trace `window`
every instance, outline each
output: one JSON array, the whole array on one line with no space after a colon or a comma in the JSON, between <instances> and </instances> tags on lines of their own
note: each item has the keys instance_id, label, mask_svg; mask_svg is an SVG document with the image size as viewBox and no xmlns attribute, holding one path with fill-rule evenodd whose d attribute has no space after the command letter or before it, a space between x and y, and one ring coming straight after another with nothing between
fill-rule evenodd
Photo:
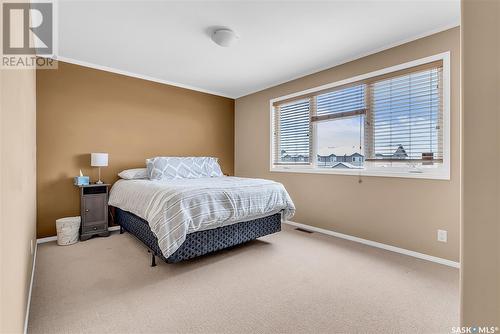
<instances>
[{"instance_id":1,"label":"window","mask_svg":"<svg viewBox=\"0 0 500 334\"><path fill-rule=\"evenodd\" d=\"M313 98L313 102L316 101L316 114L312 116L312 120L315 124L316 133L317 161L322 161L324 156L332 157L328 163L317 163L317 167L328 168L358 168L362 166L362 163L356 161L356 155L362 155L363 150L362 141L366 106L365 85L361 84L343 88L320 94L315 98Z\"/></svg>"},{"instance_id":2,"label":"window","mask_svg":"<svg viewBox=\"0 0 500 334\"><path fill-rule=\"evenodd\" d=\"M438 67L374 82L368 86L372 96L371 101L369 122L373 130L371 136L365 138L369 151L369 160L399 161L403 160L418 162L442 162L443 156L443 147L441 90L442 70Z\"/></svg>"},{"instance_id":3,"label":"window","mask_svg":"<svg viewBox=\"0 0 500 334\"><path fill-rule=\"evenodd\" d=\"M449 53L439 55L361 76L286 97L272 100L272 156L271 170L392 176L400 176L449 179L449 132L448 128L449 108Z\"/></svg>"},{"instance_id":4,"label":"window","mask_svg":"<svg viewBox=\"0 0 500 334\"><path fill-rule=\"evenodd\" d=\"M310 134L310 129L311 125L310 118L310 101L306 99L291 102L291 103L280 105L276 107L276 118L274 123L276 136L275 137L275 164L309 164L310 160L311 141Z\"/></svg>"}]
</instances>

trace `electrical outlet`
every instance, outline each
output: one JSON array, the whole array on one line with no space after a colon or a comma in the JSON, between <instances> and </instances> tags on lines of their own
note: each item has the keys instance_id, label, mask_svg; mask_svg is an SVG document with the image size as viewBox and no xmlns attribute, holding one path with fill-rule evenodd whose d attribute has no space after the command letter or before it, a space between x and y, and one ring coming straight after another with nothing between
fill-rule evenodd
<instances>
[{"instance_id":1,"label":"electrical outlet","mask_svg":"<svg viewBox=\"0 0 500 334\"><path fill-rule=\"evenodd\" d=\"M447 231L445 230L437 230L437 240L441 242L447 242Z\"/></svg>"}]
</instances>

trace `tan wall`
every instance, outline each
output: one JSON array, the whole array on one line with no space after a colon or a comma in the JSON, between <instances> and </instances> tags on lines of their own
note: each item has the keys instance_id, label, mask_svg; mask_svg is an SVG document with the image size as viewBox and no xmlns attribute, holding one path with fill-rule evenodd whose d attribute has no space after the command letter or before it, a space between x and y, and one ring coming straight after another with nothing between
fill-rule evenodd
<instances>
[{"instance_id":1,"label":"tan wall","mask_svg":"<svg viewBox=\"0 0 500 334\"><path fill-rule=\"evenodd\" d=\"M463 202L462 229L463 235L462 246L461 295L462 303L461 314L463 324L467 326L500 326L500 178L499 174L500 134L500 1L462 1L462 51L463 147ZM478 163L478 158L486 154L489 158L487 163Z\"/></svg>"},{"instance_id":2,"label":"tan wall","mask_svg":"<svg viewBox=\"0 0 500 334\"><path fill-rule=\"evenodd\" d=\"M35 197L36 189L36 110L35 70L0 70L0 226L0 333L23 333L26 305L28 295L33 257L31 250L31 243L36 241L36 201Z\"/></svg>"},{"instance_id":3,"label":"tan wall","mask_svg":"<svg viewBox=\"0 0 500 334\"><path fill-rule=\"evenodd\" d=\"M78 191L72 184L72 179L81 170L95 181L97 176L97 170L90 167L90 152L109 152L109 167L102 168L102 180L113 183L117 178L116 174L123 169L145 166L145 158L156 156L214 156L219 158L224 173L233 175L234 147L234 100L83 67L60 62L58 70L39 70L37 74L37 134L38 156L37 164L38 182L38 237L55 235L55 219L67 216L79 215L79 204Z\"/></svg>"},{"instance_id":4,"label":"tan wall","mask_svg":"<svg viewBox=\"0 0 500 334\"><path fill-rule=\"evenodd\" d=\"M459 98L460 42L459 27L375 54L247 96L237 99L235 106L235 173L239 176L270 178L284 183L298 209L294 221L319 227L455 261L459 261L459 204L460 170L459 156L460 152L459 138L460 120ZM440 53L451 50L451 181L408 179L376 177L363 177L363 182L358 184L358 177L350 176L269 172L269 125L269 100L277 97L428 56ZM436 242L437 229L448 229L448 243ZM331 191L335 188L342 191Z\"/></svg>"}]
</instances>

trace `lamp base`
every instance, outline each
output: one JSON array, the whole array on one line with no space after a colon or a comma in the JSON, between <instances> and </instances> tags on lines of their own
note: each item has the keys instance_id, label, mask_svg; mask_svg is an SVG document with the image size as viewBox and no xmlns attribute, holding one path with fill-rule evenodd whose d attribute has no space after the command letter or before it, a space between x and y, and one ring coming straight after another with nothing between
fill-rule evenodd
<instances>
[{"instance_id":1,"label":"lamp base","mask_svg":"<svg viewBox=\"0 0 500 334\"><path fill-rule=\"evenodd\" d=\"M96 181L96 184L103 184L103 181L101 181L101 169L99 166L98 171L98 181Z\"/></svg>"}]
</instances>

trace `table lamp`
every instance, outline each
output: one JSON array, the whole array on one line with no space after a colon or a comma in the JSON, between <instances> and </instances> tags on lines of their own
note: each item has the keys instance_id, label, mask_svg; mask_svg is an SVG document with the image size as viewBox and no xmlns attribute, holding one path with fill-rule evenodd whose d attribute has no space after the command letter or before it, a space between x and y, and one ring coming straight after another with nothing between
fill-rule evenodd
<instances>
[{"instance_id":1,"label":"table lamp","mask_svg":"<svg viewBox=\"0 0 500 334\"><path fill-rule=\"evenodd\" d=\"M94 167L98 167L99 169L99 180L95 183L98 184L104 184L101 180L101 171L100 167L103 167L108 166L108 153L91 153L91 166Z\"/></svg>"}]
</instances>

